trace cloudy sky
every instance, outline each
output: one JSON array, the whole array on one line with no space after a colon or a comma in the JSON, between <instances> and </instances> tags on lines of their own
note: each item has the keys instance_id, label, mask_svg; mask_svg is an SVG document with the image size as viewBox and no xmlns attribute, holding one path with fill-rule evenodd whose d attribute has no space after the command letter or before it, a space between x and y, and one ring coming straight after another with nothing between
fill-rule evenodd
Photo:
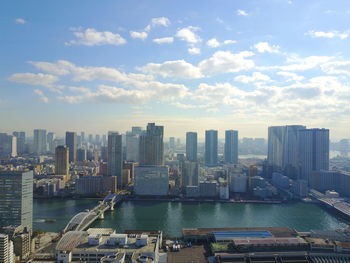
<instances>
[{"instance_id":1,"label":"cloudy sky","mask_svg":"<svg viewBox=\"0 0 350 263\"><path fill-rule=\"evenodd\" d=\"M350 1L308 0L176 0L129 1L115 0L94 1L90 0L31 1L3 0L0 4L0 113L0 131L24 130L28 132L35 128L45 128L61 134L66 130L84 131L94 133L103 133L109 130L127 131L131 126L144 126L148 121L165 125L166 136L184 137L186 131L199 131L199 137L203 137L205 129L218 129L221 138L225 129L238 129L241 137L266 137L269 125L302 124L312 127L331 128L331 139L350 138Z\"/></svg>"}]
</instances>

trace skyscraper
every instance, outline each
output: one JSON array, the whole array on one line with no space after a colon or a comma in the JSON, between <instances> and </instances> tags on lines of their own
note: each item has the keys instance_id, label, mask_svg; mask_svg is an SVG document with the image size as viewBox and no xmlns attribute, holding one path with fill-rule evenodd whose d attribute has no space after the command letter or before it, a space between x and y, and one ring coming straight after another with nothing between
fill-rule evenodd
<instances>
[{"instance_id":1,"label":"skyscraper","mask_svg":"<svg viewBox=\"0 0 350 263\"><path fill-rule=\"evenodd\" d=\"M127 132L126 135L126 159L127 161L138 162L139 158L139 135L135 134L132 132Z\"/></svg>"},{"instance_id":2,"label":"skyscraper","mask_svg":"<svg viewBox=\"0 0 350 263\"><path fill-rule=\"evenodd\" d=\"M312 171L327 170L329 169L329 129L304 129L299 131L299 147L300 169L300 179L304 180L309 181L309 177Z\"/></svg>"},{"instance_id":3,"label":"skyscraper","mask_svg":"<svg viewBox=\"0 0 350 263\"><path fill-rule=\"evenodd\" d=\"M47 135L47 141L48 149L50 153L54 153L55 149L55 142L54 144L55 137L55 133L51 132L48 132Z\"/></svg>"},{"instance_id":4,"label":"skyscraper","mask_svg":"<svg viewBox=\"0 0 350 263\"><path fill-rule=\"evenodd\" d=\"M208 166L216 166L218 162L218 134L217 130L207 130L205 133L205 165Z\"/></svg>"},{"instance_id":5,"label":"skyscraper","mask_svg":"<svg viewBox=\"0 0 350 263\"><path fill-rule=\"evenodd\" d=\"M0 226L10 226L8 225L17 226L22 225L32 229L33 203L33 172L31 171L24 172L16 171L1 171L0 174Z\"/></svg>"},{"instance_id":6,"label":"skyscraper","mask_svg":"<svg viewBox=\"0 0 350 263\"><path fill-rule=\"evenodd\" d=\"M42 129L35 129L34 132L34 153L38 154L42 154L47 152L47 139L46 130Z\"/></svg>"},{"instance_id":7,"label":"skyscraper","mask_svg":"<svg viewBox=\"0 0 350 263\"><path fill-rule=\"evenodd\" d=\"M197 133L195 132L187 132L186 135L186 159L189 161L197 161Z\"/></svg>"},{"instance_id":8,"label":"skyscraper","mask_svg":"<svg viewBox=\"0 0 350 263\"><path fill-rule=\"evenodd\" d=\"M108 137L108 143L107 164L107 172L108 176L116 176L117 178L117 186L120 190L123 184L122 179L122 163L123 159L122 142L122 137L123 136L118 133L114 132L109 132Z\"/></svg>"},{"instance_id":9,"label":"skyscraper","mask_svg":"<svg viewBox=\"0 0 350 263\"><path fill-rule=\"evenodd\" d=\"M12 135L8 135L5 133L0 133L0 157L16 157L17 155L17 137Z\"/></svg>"},{"instance_id":10,"label":"skyscraper","mask_svg":"<svg viewBox=\"0 0 350 263\"><path fill-rule=\"evenodd\" d=\"M22 155L25 151L25 147L26 137L25 132L19 132L15 131L14 133L13 131L13 135L17 138L17 153L18 155Z\"/></svg>"},{"instance_id":11,"label":"skyscraper","mask_svg":"<svg viewBox=\"0 0 350 263\"><path fill-rule=\"evenodd\" d=\"M139 161L141 165L164 165L164 158L163 153L164 149L163 140L164 126L156 126L155 123L148 123L146 132L140 136Z\"/></svg>"},{"instance_id":12,"label":"skyscraper","mask_svg":"<svg viewBox=\"0 0 350 263\"><path fill-rule=\"evenodd\" d=\"M289 125L285 126L273 126L268 128L268 164L272 167L273 171L283 171L287 175L295 179L298 177L299 171L299 149L298 151L299 143L299 131L306 128L305 126L299 125Z\"/></svg>"},{"instance_id":13,"label":"skyscraper","mask_svg":"<svg viewBox=\"0 0 350 263\"><path fill-rule=\"evenodd\" d=\"M228 130L226 131L225 132L225 138L224 155L224 159L225 163L232 163L237 164L238 162L238 131L234 130Z\"/></svg>"},{"instance_id":14,"label":"skyscraper","mask_svg":"<svg viewBox=\"0 0 350 263\"><path fill-rule=\"evenodd\" d=\"M174 151L175 149L175 137L170 137L169 140L169 149Z\"/></svg>"},{"instance_id":15,"label":"skyscraper","mask_svg":"<svg viewBox=\"0 0 350 263\"><path fill-rule=\"evenodd\" d=\"M66 145L69 149L69 162L75 162L76 160L77 141L77 136L75 132L68 132L67 130L66 135Z\"/></svg>"},{"instance_id":16,"label":"skyscraper","mask_svg":"<svg viewBox=\"0 0 350 263\"><path fill-rule=\"evenodd\" d=\"M69 149L65 146L57 146L55 150L55 174L58 175L63 175L68 176L69 174Z\"/></svg>"}]
</instances>

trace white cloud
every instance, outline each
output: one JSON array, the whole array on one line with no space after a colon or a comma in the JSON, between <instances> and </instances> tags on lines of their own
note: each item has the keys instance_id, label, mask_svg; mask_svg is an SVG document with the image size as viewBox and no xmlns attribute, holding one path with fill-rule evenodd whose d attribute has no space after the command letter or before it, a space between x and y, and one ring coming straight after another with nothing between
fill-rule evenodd
<instances>
[{"instance_id":1,"label":"white cloud","mask_svg":"<svg viewBox=\"0 0 350 263\"><path fill-rule=\"evenodd\" d=\"M314 38L336 38L345 39L349 37L349 31L342 32L336 31L326 31L328 32L322 31L317 31L311 30L304 34Z\"/></svg>"},{"instance_id":2,"label":"white cloud","mask_svg":"<svg viewBox=\"0 0 350 263\"><path fill-rule=\"evenodd\" d=\"M64 44L69 45L83 45L87 46L112 45L122 45L126 43L126 40L117 33L114 33L107 31L100 32L95 30L94 28L89 28L84 31L76 31L72 34L78 39L72 40Z\"/></svg>"},{"instance_id":3,"label":"white cloud","mask_svg":"<svg viewBox=\"0 0 350 263\"><path fill-rule=\"evenodd\" d=\"M208 40L206 44L210 47L215 48L219 47L220 45L219 41L215 38L211 38L213 39Z\"/></svg>"},{"instance_id":4,"label":"white cloud","mask_svg":"<svg viewBox=\"0 0 350 263\"><path fill-rule=\"evenodd\" d=\"M69 74L73 67L74 68L75 67L73 64L67 61L63 60L60 60L56 62L58 63L41 62L33 61L29 61L28 63L33 65L37 68L46 72L56 75L65 75Z\"/></svg>"},{"instance_id":5,"label":"white cloud","mask_svg":"<svg viewBox=\"0 0 350 263\"><path fill-rule=\"evenodd\" d=\"M302 59L298 58L289 59L290 62L297 62L292 64L276 67L284 71L300 71L309 70L315 68L321 64L325 63L333 59L333 57L325 56L308 56L310 57L300 58Z\"/></svg>"},{"instance_id":6,"label":"white cloud","mask_svg":"<svg viewBox=\"0 0 350 263\"><path fill-rule=\"evenodd\" d=\"M287 82L288 81L301 81L305 78L303 76L297 75L298 74L292 72L288 72L280 71L281 72L277 72L276 74L285 78Z\"/></svg>"},{"instance_id":7,"label":"white cloud","mask_svg":"<svg viewBox=\"0 0 350 263\"><path fill-rule=\"evenodd\" d=\"M225 40L223 43L224 45L235 44L238 42L235 40Z\"/></svg>"},{"instance_id":8,"label":"white cloud","mask_svg":"<svg viewBox=\"0 0 350 263\"><path fill-rule=\"evenodd\" d=\"M159 17L157 18L152 18L151 23L150 25L154 27L157 26L161 26L168 27L170 24L170 20L166 17Z\"/></svg>"},{"instance_id":9,"label":"white cloud","mask_svg":"<svg viewBox=\"0 0 350 263\"><path fill-rule=\"evenodd\" d=\"M196 55L201 53L201 52L200 48L194 47L190 47L192 48L188 48L188 53L191 54Z\"/></svg>"},{"instance_id":10,"label":"white cloud","mask_svg":"<svg viewBox=\"0 0 350 263\"><path fill-rule=\"evenodd\" d=\"M16 18L15 21L17 24L24 24L28 22L24 19L22 18Z\"/></svg>"},{"instance_id":11,"label":"white cloud","mask_svg":"<svg viewBox=\"0 0 350 263\"><path fill-rule=\"evenodd\" d=\"M176 37L191 44L195 44L198 43L202 41L201 39L195 32L199 30L199 28L197 27L189 26L178 30L176 34Z\"/></svg>"},{"instance_id":12,"label":"white cloud","mask_svg":"<svg viewBox=\"0 0 350 263\"><path fill-rule=\"evenodd\" d=\"M272 81L270 77L266 75L259 72L253 72L252 76L242 75L237 76L233 79L236 81L244 83L248 83L263 82L270 82Z\"/></svg>"},{"instance_id":13,"label":"white cloud","mask_svg":"<svg viewBox=\"0 0 350 263\"><path fill-rule=\"evenodd\" d=\"M9 77L9 80L14 82L21 83L38 86L51 87L57 80L58 82L58 77L57 77L53 75L40 73L36 74L32 73L15 73Z\"/></svg>"},{"instance_id":14,"label":"white cloud","mask_svg":"<svg viewBox=\"0 0 350 263\"><path fill-rule=\"evenodd\" d=\"M40 101L44 103L48 103L49 101L48 97L40 90L38 89L34 89L34 93L38 96Z\"/></svg>"},{"instance_id":15,"label":"white cloud","mask_svg":"<svg viewBox=\"0 0 350 263\"><path fill-rule=\"evenodd\" d=\"M174 61L167 61L161 64L153 63L149 63L146 65L142 67L138 68L140 70L145 73L155 75L156 74L161 76L165 78L174 78L191 79L202 78L203 76L198 67L196 67L189 63L183 60L178 60Z\"/></svg>"},{"instance_id":16,"label":"white cloud","mask_svg":"<svg viewBox=\"0 0 350 263\"><path fill-rule=\"evenodd\" d=\"M279 52L280 47L277 45L271 45L267 42L260 42L256 44L252 47L254 48L260 53L279 53L280 51Z\"/></svg>"},{"instance_id":17,"label":"white cloud","mask_svg":"<svg viewBox=\"0 0 350 263\"><path fill-rule=\"evenodd\" d=\"M350 75L350 61L335 61L333 62L329 62L322 65L321 64L321 69L328 74L341 74Z\"/></svg>"},{"instance_id":18,"label":"white cloud","mask_svg":"<svg viewBox=\"0 0 350 263\"><path fill-rule=\"evenodd\" d=\"M154 42L158 44L162 44L173 43L174 39L173 37L162 37L164 38L159 38L153 39L153 43Z\"/></svg>"},{"instance_id":19,"label":"white cloud","mask_svg":"<svg viewBox=\"0 0 350 263\"><path fill-rule=\"evenodd\" d=\"M198 65L202 73L208 75L212 75L226 73L232 73L250 69L254 67L255 65L254 61L246 58L253 56L255 54L249 51L245 51L238 53L234 54L229 51L217 51L209 58L202 61Z\"/></svg>"},{"instance_id":20,"label":"white cloud","mask_svg":"<svg viewBox=\"0 0 350 263\"><path fill-rule=\"evenodd\" d=\"M148 37L148 33L144 31L143 32L131 31L130 32L130 36L135 39L141 39L143 40L147 38Z\"/></svg>"},{"instance_id":21,"label":"white cloud","mask_svg":"<svg viewBox=\"0 0 350 263\"><path fill-rule=\"evenodd\" d=\"M245 10L239 9L237 11L236 9L236 14L240 16L248 16L248 14Z\"/></svg>"}]
</instances>

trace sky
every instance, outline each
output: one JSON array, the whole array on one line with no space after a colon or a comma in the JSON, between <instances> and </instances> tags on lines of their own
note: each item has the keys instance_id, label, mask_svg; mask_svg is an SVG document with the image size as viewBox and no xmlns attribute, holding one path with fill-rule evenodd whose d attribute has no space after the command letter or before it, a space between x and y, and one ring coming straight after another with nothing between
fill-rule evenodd
<instances>
[{"instance_id":1,"label":"sky","mask_svg":"<svg viewBox=\"0 0 350 263\"><path fill-rule=\"evenodd\" d=\"M277 125L302 124L310 128L330 128L331 139L349 138L350 126L350 48L350 0L195 0L191 1L149 0L113 0L96 1L88 0L33 1L1 0L0 8L0 131L24 130L30 134L34 128L43 128L61 135L67 130L91 133L106 133L109 129L124 132L135 126L145 126L149 121L165 126L165 136L184 137L186 131L196 131L201 139L206 129L217 129L221 138L227 128L238 130L240 137L267 137L267 126Z\"/></svg>"}]
</instances>

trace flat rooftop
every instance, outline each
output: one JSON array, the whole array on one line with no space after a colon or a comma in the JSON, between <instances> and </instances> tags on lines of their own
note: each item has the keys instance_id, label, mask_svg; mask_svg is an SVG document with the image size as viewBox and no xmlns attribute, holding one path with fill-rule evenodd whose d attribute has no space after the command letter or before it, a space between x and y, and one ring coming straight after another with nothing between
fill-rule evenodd
<instances>
[{"instance_id":1,"label":"flat rooftop","mask_svg":"<svg viewBox=\"0 0 350 263\"><path fill-rule=\"evenodd\" d=\"M133 252L140 253L153 253L156 249L157 241L159 236L152 235L148 235L148 244L144 246L136 246L136 242L137 238L142 235L130 234L128 235L127 244L126 246L112 245L107 244L107 240L111 237L109 234L100 235L100 240L99 244L93 245L89 244L89 236L88 232L84 231L70 231L65 234L58 243L55 250L64 251L69 251L78 252L78 251L86 253L93 252L110 252L129 253ZM104 232L104 230L96 231L97 232ZM97 236L94 232L93 236Z\"/></svg>"},{"instance_id":2,"label":"flat rooftop","mask_svg":"<svg viewBox=\"0 0 350 263\"><path fill-rule=\"evenodd\" d=\"M297 232L293 229L282 227L255 227L253 228L186 228L182 230L184 237L202 237L209 236L217 234L218 235L236 235L241 237L245 236L246 237L250 235L254 237L262 236L271 237L294 237L298 236Z\"/></svg>"}]
</instances>

